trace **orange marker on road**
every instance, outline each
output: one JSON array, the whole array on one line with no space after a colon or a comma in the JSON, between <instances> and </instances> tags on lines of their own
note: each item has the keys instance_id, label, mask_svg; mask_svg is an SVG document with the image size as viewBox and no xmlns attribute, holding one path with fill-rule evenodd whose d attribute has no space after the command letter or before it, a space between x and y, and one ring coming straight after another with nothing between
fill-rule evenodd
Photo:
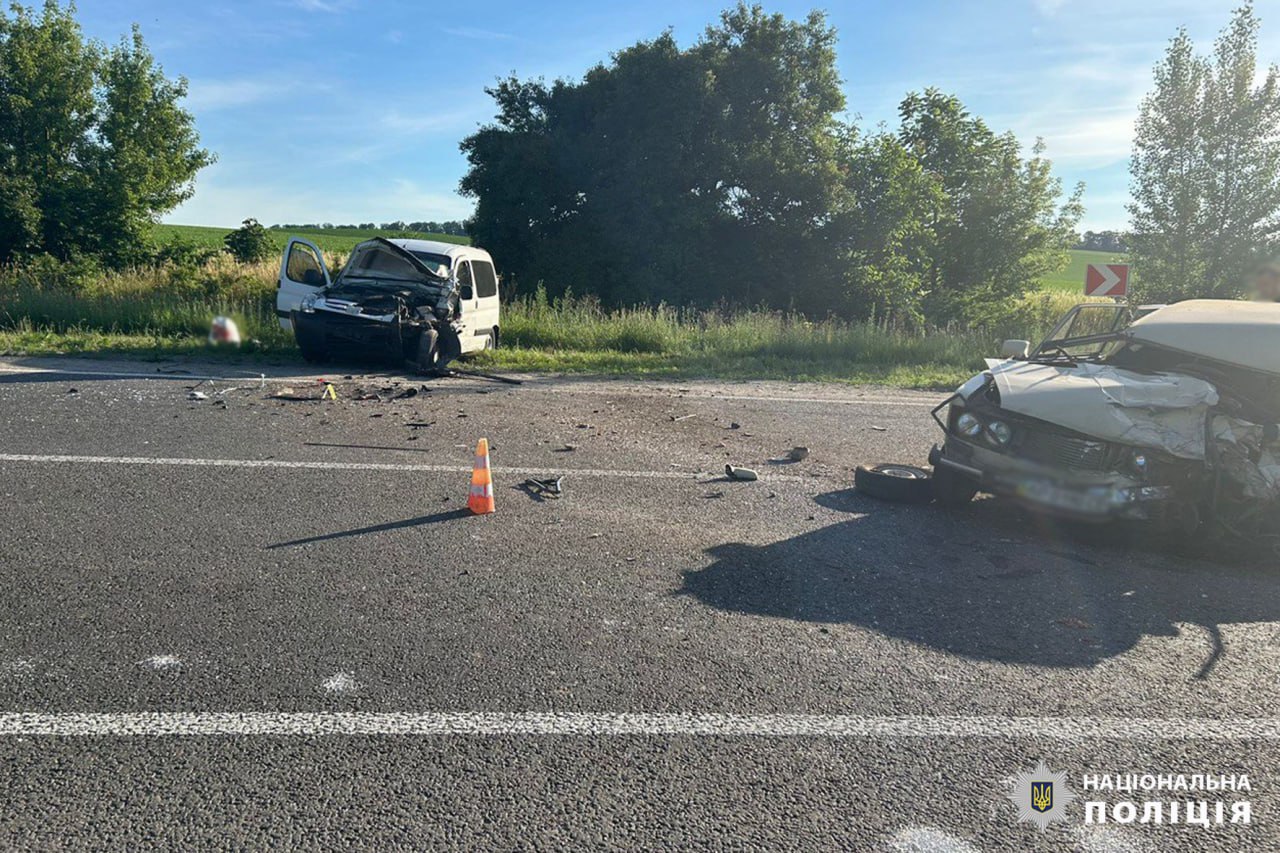
<instances>
[{"instance_id":1,"label":"orange marker on road","mask_svg":"<svg viewBox=\"0 0 1280 853\"><path fill-rule=\"evenodd\" d=\"M473 514L478 515L494 513L496 509L495 504L487 438L481 438L477 445L468 501L468 507Z\"/></svg>"}]
</instances>

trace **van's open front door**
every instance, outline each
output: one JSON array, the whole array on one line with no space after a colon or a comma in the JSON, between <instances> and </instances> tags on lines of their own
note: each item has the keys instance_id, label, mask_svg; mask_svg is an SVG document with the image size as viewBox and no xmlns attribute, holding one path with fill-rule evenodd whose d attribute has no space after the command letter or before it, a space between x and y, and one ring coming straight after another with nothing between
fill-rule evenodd
<instances>
[{"instance_id":1,"label":"van's open front door","mask_svg":"<svg viewBox=\"0 0 1280 853\"><path fill-rule=\"evenodd\" d=\"M331 282L320 250L315 244L302 238L292 237L288 242L282 256L278 287L276 308L281 326L288 331L292 329L290 317L291 312L297 310L305 297L316 293Z\"/></svg>"}]
</instances>

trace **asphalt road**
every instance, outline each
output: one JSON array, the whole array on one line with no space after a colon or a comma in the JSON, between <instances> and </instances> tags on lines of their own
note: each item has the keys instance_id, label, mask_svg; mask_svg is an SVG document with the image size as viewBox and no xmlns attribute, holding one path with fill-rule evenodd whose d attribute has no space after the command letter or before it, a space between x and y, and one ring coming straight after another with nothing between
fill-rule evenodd
<instances>
[{"instance_id":1,"label":"asphalt road","mask_svg":"<svg viewBox=\"0 0 1280 853\"><path fill-rule=\"evenodd\" d=\"M569 849L784 848L940 851L1069 849L1115 851L1277 848L1280 574L1265 567L1217 564L1138 546L1125 536L1061 528L989 498L962 512L878 503L851 492L852 468L873 461L923 462L937 431L927 412L941 395L808 384L650 384L535 378L518 387L460 378L422 382L383 376L335 377L339 401L285 401L271 395L320 396L314 378L233 376L208 383L141 363L7 359L0 366L0 755L0 844L7 848L292 847ZM1043 760L1085 800L1250 800L1251 824L1085 824L1081 799L1045 831L1021 822L1006 796L1013 778ZM1101 773L1249 775L1250 792L1082 792L1082 776ZM464 513L472 447L484 435L492 444L498 513L477 519ZM539 499L519 486L534 476L564 475L562 499ZM758 468L759 482L726 482L725 462ZM794 444L813 450L800 464L782 461Z\"/></svg>"}]
</instances>

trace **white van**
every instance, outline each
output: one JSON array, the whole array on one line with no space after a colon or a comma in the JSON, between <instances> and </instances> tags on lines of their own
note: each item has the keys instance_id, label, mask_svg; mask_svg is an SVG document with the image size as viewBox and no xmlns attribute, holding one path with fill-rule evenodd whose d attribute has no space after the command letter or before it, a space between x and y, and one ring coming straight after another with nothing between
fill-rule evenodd
<instances>
[{"instance_id":1,"label":"white van","mask_svg":"<svg viewBox=\"0 0 1280 853\"><path fill-rule=\"evenodd\" d=\"M407 360L429 370L438 368L459 355L498 347L500 340L499 282L490 253L474 247L426 240L375 238L357 245L340 273L331 279L318 246L297 236L289 239L281 260L276 311L283 328L292 330L305 359L321 363L340 350Z\"/></svg>"}]
</instances>

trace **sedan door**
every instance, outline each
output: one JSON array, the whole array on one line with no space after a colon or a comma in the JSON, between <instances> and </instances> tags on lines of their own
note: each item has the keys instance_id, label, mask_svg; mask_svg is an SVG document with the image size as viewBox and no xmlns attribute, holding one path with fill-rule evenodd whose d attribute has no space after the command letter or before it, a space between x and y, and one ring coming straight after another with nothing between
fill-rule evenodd
<instances>
[{"instance_id":1,"label":"sedan door","mask_svg":"<svg viewBox=\"0 0 1280 853\"><path fill-rule=\"evenodd\" d=\"M291 313L299 309L304 298L318 292L331 282L320 249L313 243L303 238L291 237L286 246L282 257L279 277L276 310L282 328L292 330Z\"/></svg>"}]
</instances>

